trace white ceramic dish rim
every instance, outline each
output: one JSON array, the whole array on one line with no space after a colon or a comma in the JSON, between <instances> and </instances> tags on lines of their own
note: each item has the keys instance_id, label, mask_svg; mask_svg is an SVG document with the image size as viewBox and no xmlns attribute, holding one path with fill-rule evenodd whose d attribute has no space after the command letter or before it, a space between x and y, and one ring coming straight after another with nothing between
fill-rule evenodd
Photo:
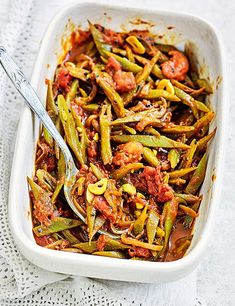
<instances>
[{"instance_id":1,"label":"white ceramic dish rim","mask_svg":"<svg viewBox=\"0 0 235 306\"><path fill-rule=\"evenodd\" d=\"M194 266L196 261L202 254L212 230L212 225L216 209L216 203L219 199L221 190L223 169L224 151L226 136L226 121L228 105L226 97L224 62L223 50L220 43L217 33L211 25L206 21L193 15L165 10L155 10L159 14L171 16L177 15L186 18L194 19L203 23L213 32L217 40L217 44L220 49L220 58L222 70L223 82L219 85L222 86L223 113L221 114L222 122L220 127L221 131L221 136L217 145L219 149L219 153L217 161L216 179L214 183L214 187L213 196L211 200L211 205L203 231L204 233L202 237L196 244L191 252L184 257L174 262L163 262L130 261L119 259L108 258L104 261L102 257L96 256L95 261L93 256L83 254L79 254L79 259L77 254L56 251L43 248L39 246L33 241L23 232L19 235L20 229L17 221L17 216L12 204L15 184L14 173L17 172L17 161L20 153L18 149L22 135L22 131L26 128L26 119L30 111L26 105L24 108L20 119L15 146L15 152L12 167L12 173L9 191L9 216L10 226L15 240L21 250L25 249L39 256L49 259L58 260L58 262L67 261L74 264L78 261L92 267L109 268L115 267L116 269L128 267L129 271L139 271L146 272L149 267L152 270L169 272L178 271L187 267ZM42 66L46 52L46 45L54 24L61 18L66 10L74 6L90 4L89 5L103 6L97 3L88 1L70 4L60 11L53 19L49 25L46 33L42 42L34 68L33 74L31 79L33 87L38 82L39 72ZM123 6L117 5L111 5L105 4L105 8L123 9ZM141 9L142 13L152 13L154 10ZM136 7L127 6L128 9L139 12ZM23 252L25 256L27 252Z\"/></svg>"}]
</instances>

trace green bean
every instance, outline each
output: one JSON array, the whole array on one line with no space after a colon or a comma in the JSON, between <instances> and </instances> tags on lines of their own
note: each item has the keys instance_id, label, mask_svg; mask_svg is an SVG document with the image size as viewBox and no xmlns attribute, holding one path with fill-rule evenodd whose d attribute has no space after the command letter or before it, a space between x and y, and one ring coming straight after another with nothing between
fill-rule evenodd
<instances>
[{"instance_id":1,"label":"green bean","mask_svg":"<svg viewBox=\"0 0 235 306\"><path fill-rule=\"evenodd\" d=\"M209 112L210 110L203 102L195 100L196 105L198 110L205 112Z\"/></svg>"},{"instance_id":2,"label":"green bean","mask_svg":"<svg viewBox=\"0 0 235 306\"><path fill-rule=\"evenodd\" d=\"M164 242L164 246L161 252L161 254L164 253L168 246L169 239L171 234L174 223L177 215L178 209L178 203L174 197L172 200L165 203L163 208L163 212L162 214L164 221L164 229L165 233Z\"/></svg>"},{"instance_id":3,"label":"green bean","mask_svg":"<svg viewBox=\"0 0 235 306\"><path fill-rule=\"evenodd\" d=\"M56 119L58 115L58 110L55 104L54 97L53 98L52 82L51 80L47 80L47 90L46 105L46 109L50 117L55 124ZM53 139L53 138L45 127L43 125L43 128L44 138L47 144L51 147L53 147L54 140Z\"/></svg>"},{"instance_id":4,"label":"green bean","mask_svg":"<svg viewBox=\"0 0 235 306\"><path fill-rule=\"evenodd\" d=\"M103 105L102 108L99 121L100 122L101 148L101 157L103 161L104 165L111 164L112 162L112 152L110 138L111 129L110 127L110 123L112 119L111 114L111 105ZM107 113L106 115L104 114Z\"/></svg>"},{"instance_id":5,"label":"green bean","mask_svg":"<svg viewBox=\"0 0 235 306\"><path fill-rule=\"evenodd\" d=\"M52 148L54 143L54 139L53 138L46 128L43 126L43 132L44 138L47 144Z\"/></svg>"},{"instance_id":6,"label":"green bean","mask_svg":"<svg viewBox=\"0 0 235 306\"><path fill-rule=\"evenodd\" d=\"M111 103L117 116L120 117L124 117L125 115L126 110L125 110L123 101L121 97L116 91L110 84L108 81L111 78L110 75L104 72L100 72L97 68L96 73L96 80L98 84L104 91L104 92Z\"/></svg>"},{"instance_id":7,"label":"green bean","mask_svg":"<svg viewBox=\"0 0 235 306\"><path fill-rule=\"evenodd\" d=\"M132 73L137 73L143 70L142 69L142 68L136 64L130 61L126 58L113 53L108 51L106 51L104 52L106 57L113 57L121 64L123 69L127 71L134 72Z\"/></svg>"},{"instance_id":8,"label":"green bean","mask_svg":"<svg viewBox=\"0 0 235 306\"><path fill-rule=\"evenodd\" d=\"M59 250L61 246L62 247L66 241L64 239L60 239L52 243L45 246L45 248L51 249L55 249L54 250L59 248Z\"/></svg>"},{"instance_id":9,"label":"green bean","mask_svg":"<svg viewBox=\"0 0 235 306\"><path fill-rule=\"evenodd\" d=\"M81 118L77 113L75 109L76 108L71 107L71 111L75 124L75 125L77 129L80 133L81 141L80 139L81 147L81 152L83 160L86 160L86 150L90 142L90 141L87 135L86 130L86 129L83 124L81 120Z\"/></svg>"},{"instance_id":10,"label":"green bean","mask_svg":"<svg viewBox=\"0 0 235 306\"><path fill-rule=\"evenodd\" d=\"M92 73L90 79L90 80L92 87L89 95L86 94L84 90L81 89L83 88L79 88L80 91L83 95L83 97L77 97L76 100L77 103L83 105L81 106L85 106L85 104L87 104L93 101L96 96L98 89L95 79L95 77Z\"/></svg>"},{"instance_id":11,"label":"green bean","mask_svg":"<svg viewBox=\"0 0 235 306\"><path fill-rule=\"evenodd\" d=\"M55 103L54 99L52 86L52 82L51 80L47 80L47 86L48 84L47 90L46 105L46 109L49 113L49 114L53 121L54 122L58 115L58 110Z\"/></svg>"},{"instance_id":12,"label":"green bean","mask_svg":"<svg viewBox=\"0 0 235 306\"><path fill-rule=\"evenodd\" d=\"M148 243L152 244L154 241L157 230L158 225L160 218L157 212L153 210L150 210L146 227L148 242Z\"/></svg>"},{"instance_id":13,"label":"green bean","mask_svg":"<svg viewBox=\"0 0 235 306\"><path fill-rule=\"evenodd\" d=\"M116 179L117 180L118 180L124 177L125 176L129 173L133 171L139 170L140 169L144 167L145 166L141 163L131 163L129 164L128 164L116 170L112 173L112 177Z\"/></svg>"},{"instance_id":14,"label":"green bean","mask_svg":"<svg viewBox=\"0 0 235 306\"><path fill-rule=\"evenodd\" d=\"M206 126L210 124L209 123L213 120L215 114L213 114L215 113L211 111L207 113L204 116L197 120L197 121L194 125L195 128L194 132L197 136L199 132L200 134L201 129Z\"/></svg>"},{"instance_id":15,"label":"green bean","mask_svg":"<svg viewBox=\"0 0 235 306\"><path fill-rule=\"evenodd\" d=\"M127 56L128 60L131 62L135 63L135 60L134 55L130 47L128 46L126 46L126 54L124 54L126 55L122 54L123 56Z\"/></svg>"},{"instance_id":16,"label":"green bean","mask_svg":"<svg viewBox=\"0 0 235 306\"><path fill-rule=\"evenodd\" d=\"M170 126L165 128L161 128L161 131L165 133L171 134L171 133L175 134L191 132L194 131L195 128L192 126L187 126L177 125L173 125L175 126Z\"/></svg>"},{"instance_id":17,"label":"green bean","mask_svg":"<svg viewBox=\"0 0 235 306\"><path fill-rule=\"evenodd\" d=\"M203 87L198 89L191 88L184 84L183 84L176 80L172 79L171 81L173 85L183 91L190 94L190 95L194 97L197 96L203 92L204 92L204 88Z\"/></svg>"},{"instance_id":18,"label":"green bean","mask_svg":"<svg viewBox=\"0 0 235 306\"><path fill-rule=\"evenodd\" d=\"M48 191L52 191L56 184L56 181L54 177L45 170L41 169L39 169L36 171L36 175L38 179L38 183L39 181L41 185L42 186Z\"/></svg>"},{"instance_id":19,"label":"green bean","mask_svg":"<svg viewBox=\"0 0 235 306\"><path fill-rule=\"evenodd\" d=\"M161 70L157 64L156 63L152 69L151 73L157 77L158 78L163 79L164 77L161 71ZM141 64L145 65L149 63L150 61L147 59L138 55L134 55L134 56Z\"/></svg>"},{"instance_id":20,"label":"green bean","mask_svg":"<svg viewBox=\"0 0 235 306\"><path fill-rule=\"evenodd\" d=\"M174 86L175 94L177 97L181 99L183 103L190 107L196 119L200 118L199 117L197 106L195 101L193 97L186 93L182 90Z\"/></svg>"},{"instance_id":21,"label":"green bean","mask_svg":"<svg viewBox=\"0 0 235 306\"><path fill-rule=\"evenodd\" d=\"M146 64L141 72L138 73L136 77L136 84L140 84L142 82L146 81L150 74L157 61L159 57L160 52L157 52L149 62L147 63Z\"/></svg>"},{"instance_id":22,"label":"green bean","mask_svg":"<svg viewBox=\"0 0 235 306\"><path fill-rule=\"evenodd\" d=\"M197 83L199 87L204 87L207 94L211 94L213 93L213 89L211 85L208 80L204 79L199 79L198 78Z\"/></svg>"},{"instance_id":23,"label":"green bean","mask_svg":"<svg viewBox=\"0 0 235 306\"><path fill-rule=\"evenodd\" d=\"M95 164L91 163L90 162L90 166L91 168L93 173L94 173L98 180L100 180L104 178L105 177L104 175L101 171Z\"/></svg>"},{"instance_id":24,"label":"green bean","mask_svg":"<svg viewBox=\"0 0 235 306\"><path fill-rule=\"evenodd\" d=\"M130 247L125 244L124 244L119 240L110 238L109 236L105 235L102 236L102 237L104 241L104 250L107 251L124 250L129 248Z\"/></svg>"},{"instance_id":25,"label":"green bean","mask_svg":"<svg viewBox=\"0 0 235 306\"><path fill-rule=\"evenodd\" d=\"M175 141L171 139L164 136L156 137L157 136L139 135L114 135L116 136L111 136L111 140L116 141L114 142L124 143L132 141L136 141L141 143L144 146L158 148L158 147L167 148L177 148L186 149L190 148L189 146L183 143Z\"/></svg>"},{"instance_id":26,"label":"green bean","mask_svg":"<svg viewBox=\"0 0 235 306\"><path fill-rule=\"evenodd\" d=\"M169 59L168 56L159 50L156 45L155 46L154 50L156 50L160 51L159 62L162 63L168 60Z\"/></svg>"},{"instance_id":27,"label":"green bean","mask_svg":"<svg viewBox=\"0 0 235 306\"><path fill-rule=\"evenodd\" d=\"M188 240L182 241L182 243L180 245L175 248L174 247L173 253L175 254L179 254L183 253L184 254L189 247L191 243L191 239L186 239Z\"/></svg>"},{"instance_id":28,"label":"green bean","mask_svg":"<svg viewBox=\"0 0 235 306\"><path fill-rule=\"evenodd\" d=\"M81 143L79 142L77 133L76 131L75 122L73 118L71 113L69 111L68 107L64 98L63 95L59 95L57 99L58 103L59 110L59 114L61 121L62 122L66 137L66 139L68 143L75 155L78 160L81 164L85 164L85 160L82 153Z\"/></svg>"},{"instance_id":29,"label":"green bean","mask_svg":"<svg viewBox=\"0 0 235 306\"><path fill-rule=\"evenodd\" d=\"M56 188L55 188L51 199L52 203L56 203L55 202L64 184L65 177L66 171L66 166L63 153L60 150L60 154L57 166L57 175L58 179L57 181Z\"/></svg>"},{"instance_id":30,"label":"green bean","mask_svg":"<svg viewBox=\"0 0 235 306\"><path fill-rule=\"evenodd\" d=\"M190 149L186 152L184 157L183 160L183 164L184 168L189 168L191 165L193 161L193 158L197 148L196 140L194 139L193 139L190 144Z\"/></svg>"},{"instance_id":31,"label":"green bean","mask_svg":"<svg viewBox=\"0 0 235 306\"><path fill-rule=\"evenodd\" d=\"M128 92L123 93L121 96L123 100L123 102L125 106L129 104L132 101L136 94L138 89L138 87L135 87L134 89Z\"/></svg>"},{"instance_id":32,"label":"green bean","mask_svg":"<svg viewBox=\"0 0 235 306\"><path fill-rule=\"evenodd\" d=\"M148 110L136 113L135 112L132 116L131 114L125 117L121 118L119 118L111 122L111 125L118 125L127 123L131 123L140 121L145 118L147 116L152 114L155 119L156 117L156 119L160 117L161 112L153 108L153 109Z\"/></svg>"},{"instance_id":33,"label":"green bean","mask_svg":"<svg viewBox=\"0 0 235 306\"><path fill-rule=\"evenodd\" d=\"M100 216L98 215L95 220L92 234L92 237L94 237L94 236L102 227L105 223L106 221L103 216Z\"/></svg>"},{"instance_id":34,"label":"green bean","mask_svg":"<svg viewBox=\"0 0 235 306\"><path fill-rule=\"evenodd\" d=\"M89 72L90 71L74 66L67 65L66 67L68 70L70 75L74 77L75 78L79 79L83 81L87 81L87 75Z\"/></svg>"},{"instance_id":35,"label":"green bean","mask_svg":"<svg viewBox=\"0 0 235 306\"><path fill-rule=\"evenodd\" d=\"M197 145L197 149L198 151L202 151L202 150L206 149L208 142L212 139L213 139L214 136L216 132L216 129L214 129L211 133L202 138L198 140Z\"/></svg>"},{"instance_id":36,"label":"green bean","mask_svg":"<svg viewBox=\"0 0 235 306\"><path fill-rule=\"evenodd\" d=\"M143 152L143 156L144 158L150 165L155 167L159 165L159 161L158 159L151 149L147 147L144 147Z\"/></svg>"},{"instance_id":37,"label":"green bean","mask_svg":"<svg viewBox=\"0 0 235 306\"><path fill-rule=\"evenodd\" d=\"M96 214L96 210L93 206L88 203L87 202L86 209L86 216L88 232L89 242L90 244L93 237L93 233L94 225Z\"/></svg>"},{"instance_id":38,"label":"green bean","mask_svg":"<svg viewBox=\"0 0 235 306\"><path fill-rule=\"evenodd\" d=\"M162 238L163 237L165 236L165 231L161 228L158 226L156 230L156 234L157 236Z\"/></svg>"},{"instance_id":39,"label":"green bean","mask_svg":"<svg viewBox=\"0 0 235 306\"><path fill-rule=\"evenodd\" d=\"M147 259L143 257L139 257L136 256L129 258L129 260L133 260L146 261Z\"/></svg>"},{"instance_id":40,"label":"green bean","mask_svg":"<svg viewBox=\"0 0 235 306\"><path fill-rule=\"evenodd\" d=\"M126 50L114 47L112 48L112 52L120 54L123 56L126 56L127 54Z\"/></svg>"},{"instance_id":41,"label":"green bean","mask_svg":"<svg viewBox=\"0 0 235 306\"><path fill-rule=\"evenodd\" d=\"M100 104L89 104L87 105L83 105L83 108L84 110L92 112L98 110L100 106L98 105Z\"/></svg>"},{"instance_id":42,"label":"green bean","mask_svg":"<svg viewBox=\"0 0 235 306\"><path fill-rule=\"evenodd\" d=\"M33 228L33 232L34 232L36 236L40 237L54 233L55 233L68 229L80 226L82 223L82 221L73 219L58 217L55 218L51 220L51 224L47 226L41 225L37 226Z\"/></svg>"},{"instance_id":43,"label":"green bean","mask_svg":"<svg viewBox=\"0 0 235 306\"><path fill-rule=\"evenodd\" d=\"M116 213L117 209L117 207L120 203L120 198L121 194L117 189L114 182L112 180L108 180L107 188L104 194L104 196L109 205L112 207L114 213Z\"/></svg>"},{"instance_id":44,"label":"green bean","mask_svg":"<svg viewBox=\"0 0 235 306\"><path fill-rule=\"evenodd\" d=\"M77 181L75 185L74 185L71 193L72 195L74 194L80 196L84 194L86 199L87 205L92 203L93 199L94 199L94 195L90 190L91 184L88 184L86 191L85 188L85 184L86 178L84 177L80 177ZM86 215L86 214L80 203L77 203L78 207L79 205L79 210L81 211L83 215ZM73 200L77 199L75 195ZM92 185L94 185L93 183ZM88 188L89 186L89 190ZM85 191L85 195L84 193ZM84 211L84 214L83 213Z\"/></svg>"},{"instance_id":45,"label":"green bean","mask_svg":"<svg viewBox=\"0 0 235 306\"><path fill-rule=\"evenodd\" d=\"M108 58L106 58L103 56L101 56L101 59L104 64L107 64L108 62Z\"/></svg>"},{"instance_id":46,"label":"green bean","mask_svg":"<svg viewBox=\"0 0 235 306\"><path fill-rule=\"evenodd\" d=\"M124 254L120 252L116 251L97 251L92 254L94 255L103 256L115 258L121 258L121 259L125 258Z\"/></svg>"},{"instance_id":47,"label":"green bean","mask_svg":"<svg viewBox=\"0 0 235 306\"><path fill-rule=\"evenodd\" d=\"M123 130L127 131L128 132L133 135L137 134L136 133L136 130L135 129L124 124L122 126Z\"/></svg>"},{"instance_id":48,"label":"green bean","mask_svg":"<svg viewBox=\"0 0 235 306\"><path fill-rule=\"evenodd\" d=\"M185 192L191 194L195 194L203 182L205 177L207 160L206 152L201 159L198 165L196 170L190 180L185 190Z\"/></svg>"},{"instance_id":49,"label":"green bean","mask_svg":"<svg viewBox=\"0 0 235 306\"><path fill-rule=\"evenodd\" d=\"M59 117L57 117L55 124L56 127L58 131L62 136L63 134L63 129L61 121ZM58 161L59 158L60 152L60 150L59 146L56 142L54 145L55 153L55 155Z\"/></svg>"},{"instance_id":50,"label":"green bean","mask_svg":"<svg viewBox=\"0 0 235 306\"><path fill-rule=\"evenodd\" d=\"M143 242L139 240L132 238L127 237L126 234L122 234L121 237L122 242L126 244L135 246L140 247L147 249L149 249L155 251L161 251L163 247L164 246L152 244Z\"/></svg>"},{"instance_id":51,"label":"green bean","mask_svg":"<svg viewBox=\"0 0 235 306\"><path fill-rule=\"evenodd\" d=\"M105 51L107 50L111 50L111 46L105 43L104 41L103 34L97 29L96 28L90 21L88 21L89 25L89 28L91 33L97 49L99 51L100 55L106 57Z\"/></svg>"},{"instance_id":52,"label":"green bean","mask_svg":"<svg viewBox=\"0 0 235 306\"><path fill-rule=\"evenodd\" d=\"M77 248L81 250L85 253L91 254L92 253L96 251L97 249L97 241L91 241L90 243L88 242L78 243L73 245L73 247Z\"/></svg>"},{"instance_id":53,"label":"green bean","mask_svg":"<svg viewBox=\"0 0 235 306\"><path fill-rule=\"evenodd\" d=\"M163 176L163 183L168 184L169 182L169 173L167 172L165 172Z\"/></svg>"},{"instance_id":54,"label":"green bean","mask_svg":"<svg viewBox=\"0 0 235 306\"><path fill-rule=\"evenodd\" d=\"M162 97L170 101L180 101L180 100L176 95L172 94L165 90L161 89L151 89L146 93L140 92L139 96L140 98L153 99L161 98Z\"/></svg>"},{"instance_id":55,"label":"green bean","mask_svg":"<svg viewBox=\"0 0 235 306\"><path fill-rule=\"evenodd\" d=\"M48 208L52 210L54 210L54 208L51 202L50 196L51 195L47 192L41 187L37 184L31 179L28 177L27 176L27 180L30 186L34 197L36 201L40 201L41 202Z\"/></svg>"},{"instance_id":56,"label":"green bean","mask_svg":"<svg viewBox=\"0 0 235 306\"><path fill-rule=\"evenodd\" d=\"M184 223L184 227L187 228L191 228L191 227L193 224L194 218L192 216L186 215L185 218ZM195 212L197 212L201 202L202 198L202 196L198 197L197 198L196 196L194 197L198 199L193 203L192 208Z\"/></svg>"},{"instance_id":57,"label":"green bean","mask_svg":"<svg viewBox=\"0 0 235 306\"><path fill-rule=\"evenodd\" d=\"M136 36L132 35L126 38L126 40L131 46L134 52L138 54L144 54L145 52L145 48L141 42L140 42Z\"/></svg>"},{"instance_id":58,"label":"green bean","mask_svg":"<svg viewBox=\"0 0 235 306\"><path fill-rule=\"evenodd\" d=\"M187 206L183 205L179 205L179 207L182 211L183 209L183 212L193 218L196 218L198 215L193 209Z\"/></svg>"},{"instance_id":59,"label":"green bean","mask_svg":"<svg viewBox=\"0 0 235 306\"><path fill-rule=\"evenodd\" d=\"M186 180L178 177L176 178L169 179L168 184L171 185L178 185L176 186L184 185L186 182Z\"/></svg>"},{"instance_id":60,"label":"green bean","mask_svg":"<svg viewBox=\"0 0 235 306\"><path fill-rule=\"evenodd\" d=\"M71 101L76 97L78 86L78 80L74 80L71 85L69 92L68 92L66 97L66 101L69 107L70 104L70 100Z\"/></svg>"},{"instance_id":61,"label":"green bean","mask_svg":"<svg viewBox=\"0 0 235 306\"><path fill-rule=\"evenodd\" d=\"M191 204L193 204L199 200L199 197L191 194L181 194L175 193L175 197L178 197L182 199L188 203Z\"/></svg>"},{"instance_id":62,"label":"green bean","mask_svg":"<svg viewBox=\"0 0 235 306\"><path fill-rule=\"evenodd\" d=\"M65 252L79 253L80 253L82 252L78 249L74 248L69 247L71 248L63 248L62 251Z\"/></svg>"},{"instance_id":63,"label":"green bean","mask_svg":"<svg viewBox=\"0 0 235 306\"><path fill-rule=\"evenodd\" d=\"M73 235L69 229L65 229L67 230L63 230L62 233L66 239L67 240L72 244L74 244L79 243L79 242L78 238L74 235Z\"/></svg>"},{"instance_id":64,"label":"green bean","mask_svg":"<svg viewBox=\"0 0 235 306\"><path fill-rule=\"evenodd\" d=\"M146 132L157 137L160 137L161 135L157 130L150 126L146 126L144 130Z\"/></svg>"},{"instance_id":65,"label":"green bean","mask_svg":"<svg viewBox=\"0 0 235 306\"><path fill-rule=\"evenodd\" d=\"M175 149L171 149L168 154L168 159L170 162L172 170L173 169L176 167L180 160L180 155L179 151Z\"/></svg>"},{"instance_id":66,"label":"green bean","mask_svg":"<svg viewBox=\"0 0 235 306\"><path fill-rule=\"evenodd\" d=\"M169 177L172 178L178 178L184 176L189 173L196 170L198 168L196 167L188 167L190 168L185 168L178 170L174 170L176 171L169 172Z\"/></svg>"},{"instance_id":67,"label":"green bean","mask_svg":"<svg viewBox=\"0 0 235 306\"><path fill-rule=\"evenodd\" d=\"M133 226L133 230L135 235L136 236L142 233L143 229L144 229L146 218L147 220L148 215L147 213L148 205L146 205L142 211L140 215L136 220Z\"/></svg>"},{"instance_id":68,"label":"green bean","mask_svg":"<svg viewBox=\"0 0 235 306\"><path fill-rule=\"evenodd\" d=\"M186 105L190 106L190 103L192 103L191 107L192 109L196 106L198 110L205 112L209 112L210 111L208 107L203 103L200 101L194 100L194 98L185 92L183 91L187 91L190 92L191 95L195 95L195 93L202 89L196 90L191 88L175 80L171 80L172 84L176 86L174 87L179 89L180 90L176 90L179 97L183 100ZM196 112L194 109L194 113L196 114ZM195 117L197 118L196 115Z\"/></svg>"},{"instance_id":69,"label":"green bean","mask_svg":"<svg viewBox=\"0 0 235 306\"><path fill-rule=\"evenodd\" d=\"M77 194L75 195L79 196L82 196L85 190L85 181L86 181L85 177L79 177L73 186L71 191L71 195Z\"/></svg>"}]
</instances>

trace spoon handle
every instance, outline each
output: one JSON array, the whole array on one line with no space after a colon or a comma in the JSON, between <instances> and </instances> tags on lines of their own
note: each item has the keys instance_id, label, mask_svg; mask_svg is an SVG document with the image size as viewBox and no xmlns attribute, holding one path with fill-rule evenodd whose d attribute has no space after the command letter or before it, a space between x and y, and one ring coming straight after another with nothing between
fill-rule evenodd
<instances>
[{"instance_id":1,"label":"spoon handle","mask_svg":"<svg viewBox=\"0 0 235 306\"><path fill-rule=\"evenodd\" d=\"M65 142L52 121L45 109L36 93L20 69L6 51L5 48L0 46L0 62L4 69L7 74L11 80L15 87L23 97L26 103L29 107L38 117L51 135L60 147L65 157L66 164L70 166L75 166L72 156Z\"/></svg>"}]
</instances>

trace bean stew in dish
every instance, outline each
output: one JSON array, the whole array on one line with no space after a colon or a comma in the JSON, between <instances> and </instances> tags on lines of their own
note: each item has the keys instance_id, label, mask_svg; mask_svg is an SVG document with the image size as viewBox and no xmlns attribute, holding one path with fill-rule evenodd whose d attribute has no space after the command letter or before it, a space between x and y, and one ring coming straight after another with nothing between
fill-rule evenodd
<instances>
[{"instance_id":1,"label":"bean stew in dish","mask_svg":"<svg viewBox=\"0 0 235 306\"><path fill-rule=\"evenodd\" d=\"M33 232L37 244L46 248L62 251L136 260L163 261L172 261L183 257L191 243L193 226L201 203L200 187L204 181L207 159L207 146L214 136L216 131L209 132L209 126L215 115L206 102L213 89L208 81L200 78L191 61L188 53L178 50L175 46L156 43L155 35L147 30L133 30L129 32L117 32L89 22L89 30L76 29L70 36L71 49L65 54L62 63L57 66L53 80L46 80L47 88L46 108L52 120L70 148L79 171L71 195L74 203L80 213L86 217L86 224L79 220L67 203L63 193L63 189L66 167L64 158L58 146L44 127L41 132L37 145L35 165L35 175L32 179L28 178L33 215ZM100 230L106 230L115 236L104 235Z\"/></svg>"}]
</instances>

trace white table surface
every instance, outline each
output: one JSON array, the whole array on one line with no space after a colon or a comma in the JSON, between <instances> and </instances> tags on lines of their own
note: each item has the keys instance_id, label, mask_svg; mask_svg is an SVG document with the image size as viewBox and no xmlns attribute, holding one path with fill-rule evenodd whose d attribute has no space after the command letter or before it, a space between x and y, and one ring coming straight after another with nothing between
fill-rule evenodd
<instances>
[{"instance_id":1,"label":"white table surface","mask_svg":"<svg viewBox=\"0 0 235 306\"><path fill-rule=\"evenodd\" d=\"M222 195L218 210L218 215L215 222L214 233L208 248L208 252L205 256L202 264L198 270L198 279L197 283L199 300L203 300L207 306L229 306L235 305L235 245L234 241L235 237L235 201L233 198L233 193L235 189L235 89L234 91L235 83L235 0L226 0L222 1L216 0L176 0L172 1L168 0L161 1L153 0L145 0L144 3L149 6L153 5L162 9L169 9L193 13L206 19L214 25L221 35L222 43L224 44L227 64L227 73L226 78L228 85L230 103L229 122L227 150L224 172L224 179L222 189ZM10 0L0 0L0 25L7 21L7 12L10 4ZM58 0L58 5L52 13L52 17L60 7L60 0ZM36 0L41 2L43 6L45 4L45 0ZM36 49L31 51L36 53ZM187 283L185 288L187 291Z\"/></svg>"}]
</instances>

